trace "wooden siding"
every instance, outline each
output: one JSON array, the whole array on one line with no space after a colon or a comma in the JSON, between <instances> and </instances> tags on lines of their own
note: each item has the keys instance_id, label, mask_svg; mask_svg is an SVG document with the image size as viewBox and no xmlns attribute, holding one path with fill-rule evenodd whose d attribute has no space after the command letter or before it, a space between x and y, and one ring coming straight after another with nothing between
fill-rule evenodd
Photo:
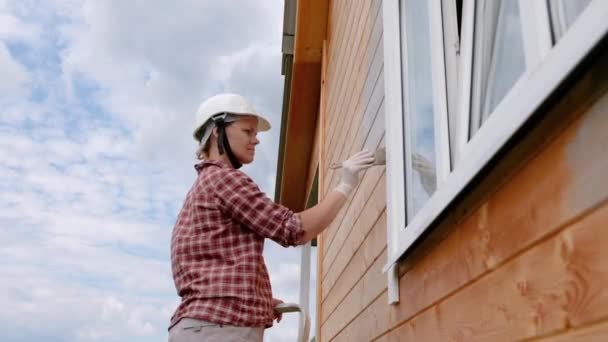
<instances>
[{"instance_id":1,"label":"wooden siding","mask_svg":"<svg viewBox=\"0 0 608 342\"><path fill-rule=\"evenodd\" d=\"M381 1L359 1L330 1L327 45L326 74L322 89L321 125L319 159L326 162L320 168L320 193L324 194L338 183L339 177L326 167L329 163L342 160L363 148L373 151L384 144L384 87ZM386 258L386 247L385 182L384 167L375 167L364 174L360 185L333 223L321 236L318 255L318 287L317 336L324 340L333 327L340 327L332 321L339 317L350 317L340 313L347 307L342 302L355 286L363 286L374 283L373 278L378 277L386 279L379 271ZM361 280L364 274L372 268L377 271ZM386 286L382 284L377 290L382 291Z\"/></svg>"},{"instance_id":2,"label":"wooden siding","mask_svg":"<svg viewBox=\"0 0 608 342\"><path fill-rule=\"evenodd\" d=\"M328 123L325 134L327 143L323 148L327 151L325 159L330 162L343 160L353 153L363 148L364 144L372 145L370 149L374 149L379 145L384 129L384 115L383 111L384 87L381 67L383 58L382 48L381 17L379 1L375 1L373 10L365 22L370 26L369 33L365 46L370 46L364 54L359 54L362 59L359 64L361 68L356 69L361 76L357 77L366 81L349 85L345 81L334 82L328 80L326 89L328 93L327 113ZM326 239L325 250L330 253L324 256L323 269L328 270L328 264L334 260L337 249L331 247L337 233L345 236L353 225L343 224L343 218L352 219L351 212L360 212L374 186L384 171L384 167L377 167L363 176L363 181L366 185L358 187L363 191L357 191L346 206L347 210L343 210L334 222L332 227L325 232ZM339 91L344 88L355 93L354 101L349 101L348 106L342 107L332 110L331 93ZM337 184L338 177L333 177L335 173L325 169L326 174L324 178L323 193ZM330 58L328 70L331 74L332 63ZM340 138L333 138L333 131ZM350 49L349 52L356 53L355 49ZM371 135L375 141L366 138ZM360 88L355 89L358 83Z\"/></svg>"},{"instance_id":3,"label":"wooden siding","mask_svg":"<svg viewBox=\"0 0 608 342\"><path fill-rule=\"evenodd\" d=\"M321 151L321 147L325 145L325 135L320 132L325 132L326 118L325 106L327 93L325 89L326 88L327 70L326 71L327 63L328 48L327 41L323 41L322 60L321 87L319 114L317 130L319 130L316 135L319 141L317 150L318 156L318 166L317 164L318 176L317 191L319 200L322 200L324 192L320 191L324 180L325 173L320 171L325 169L327 164L323 154ZM320 336L321 318L322 313L321 302L315 299L315 310L316 314L315 321L315 327L314 336ZM321 264L323 257L322 253L323 247L323 240L317 237L317 256L316 265L317 269L321 269L323 264ZM322 298L322 277L316 276L316 282L315 286L316 290L316 298ZM329 12L331 16L332 11L331 6Z\"/></svg>"},{"instance_id":4,"label":"wooden siding","mask_svg":"<svg viewBox=\"0 0 608 342\"><path fill-rule=\"evenodd\" d=\"M449 224L446 235L408 266L400 269L400 304L392 306L387 304L387 277L381 270L386 261L386 187L384 167L374 167L364 174L360 184L332 224L319 238L317 306L317 341L508 341L512 340L573 341L608 340L608 248L608 161L605 150L608 143L608 95L604 81L608 75L605 65L595 76L586 75L559 103L569 113L554 113L565 118L558 130L548 132L526 156L511 162L511 173L499 180L494 180L468 212ZM326 167L329 163L342 160L363 148L372 150L384 145L384 89L381 0L335 0L330 2L324 79L322 87L319 130L320 198L337 184L340 175Z\"/></svg>"}]
</instances>

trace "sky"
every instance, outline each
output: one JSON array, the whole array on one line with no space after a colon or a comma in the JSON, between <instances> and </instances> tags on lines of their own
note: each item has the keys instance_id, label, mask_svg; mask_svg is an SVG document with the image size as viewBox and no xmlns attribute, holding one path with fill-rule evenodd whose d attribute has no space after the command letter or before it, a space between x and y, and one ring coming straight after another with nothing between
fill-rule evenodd
<instances>
[{"instance_id":1,"label":"sky","mask_svg":"<svg viewBox=\"0 0 608 342\"><path fill-rule=\"evenodd\" d=\"M272 199L274 192L283 86L281 71L283 1L220 1L182 0L176 1L0 0L0 306L0 341L166 341L169 318L179 302L171 277L169 247L171 231L185 195L195 178L194 113L201 100L220 92L236 92L248 97L259 111L267 115L274 129L261 135L255 162L243 168ZM264 252L275 296L289 302L298 301L300 249L285 249L268 240ZM293 341L297 333L297 317L293 314L266 332L266 341Z\"/></svg>"}]
</instances>

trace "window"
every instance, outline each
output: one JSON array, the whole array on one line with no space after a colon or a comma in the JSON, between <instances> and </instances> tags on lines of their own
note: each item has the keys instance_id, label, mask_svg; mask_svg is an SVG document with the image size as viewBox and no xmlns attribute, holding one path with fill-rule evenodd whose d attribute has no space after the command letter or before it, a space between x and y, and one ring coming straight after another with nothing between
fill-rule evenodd
<instances>
[{"instance_id":1,"label":"window","mask_svg":"<svg viewBox=\"0 0 608 342\"><path fill-rule=\"evenodd\" d=\"M460 81L460 37L462 33L462 20L463 0L457 0L455 1L441 1L441 8L444 50L445 66L445 74L447 91L448 111L448 126L455 132L450 132L449 136L450 152L450 164L453 168L458 157L456 146L458 142L457 134L453 128L457 127L458 121L457 113L458 111L458 98Z\"/></svg>"},{"instance_id":2,"label":"window","mask_svg":"<svg viewBox=\"0 0 608 342\"><path fill-rule=\"evenodd\" d=\"M385 40L385 89L394 92L394 96L385 96L386 112L396 113L386 118L387 125L386 140L391 152L387 154L387 162L395 167L387 168L387 175L389 180L388 196L392 198L388 216L389 226L400 227L390 231L389 254L396 255L406 236L414 232L406 227L418 225L415 221L421 217L419 213L427 211L432 199L450 170L450 153L448 129L448 115L446 70L443 35L441 20L442 6L440 1L416 0L384 1L384 24L396 39L389 41ZM394 284L389 287L389 296L393 302L399 299L394 294ZM450 58L451 63L456 65L454 58ZM453 20L455 28L458 21Z\"/></svg>"},{"instance_id":3,"label":"window","mask_svg":"<svg viewBox=\"0 0 608 342\"><path fill-rule=\"evenodd\" d=\"M473 62L472 102L471 106L470 135L474 135L500 102L526 70L526 62L524 52L524 44L520 11L518 0L485 0L478 1L475 11L475 24Z\"/></svg>"},{"instance_id":4,"label":"window","mask_svg":"<svg viewBox=\"0 0 608 342\"><path fill-rule=\"evenodd\" d=\"M581 13L589 4L592 0L549 0L552 24L554 36L556 41L563 36L566 31L573 23Z\"/></svg>"},{"instance_id":5,"label":"window","mask_svg":"<svg viewBox=\"0 0 608 342\"><path fill-rule=\"evenodd\" d=\"M547 98L558 88L575 68L608 33L608 0L383 0L384 39L384 60L387 166L387 235L388 257L387 270L389 303L399 301L396 263L478 175L494 156L519 132Z\"/></svg>"},{"instance_id":6,"label":"window","mask_svg":"<svg viewBox=\"0 0 608 342\"><path fill-rule=\"evenodd\" d=\"M400 5L400 13L402 64L403 95L402 94L404 113L403 123L406 134L405 147L406 173L405 192L407 196L406 204L408 217L413 217L436 190L436 154L435 109L433 103L433 94L431 62L430 27L429 11L427 0L403 0Z\"/></svg>"},{"instance_id":7,"label":"window","mask_svg":"<svg viewBox=\"0 0 608 342\"><path fill-rule=\"evenodd\" d=\"M462 74L458 114L459 128L457 152L459 162L469 154L484 152L471 148L471 143L475 140L483 141L496 134L492 128L485 128L487 121L494 121L493 126L502 121L511 119L512 115L508 113L502 114L503 102L513 101L509 97L523 90L530 74L540 67L552 47L549 13L547 1L506 0L473 0L465 2L464 14L465 28L463 35L463 55L460 66Z\"/></svg>"}]
</instances>

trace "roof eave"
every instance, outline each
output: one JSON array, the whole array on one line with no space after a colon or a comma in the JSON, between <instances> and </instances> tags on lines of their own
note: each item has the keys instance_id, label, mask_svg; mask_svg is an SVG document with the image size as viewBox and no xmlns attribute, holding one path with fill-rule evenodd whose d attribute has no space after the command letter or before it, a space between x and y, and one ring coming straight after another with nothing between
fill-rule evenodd
<instances>
[{"instance_id":1,"label":"roof eave","mask_svg":"<svg viewBox=\"0 0 608 342\"><path fill-rule=\"evenodd\" d=\"M315 136L315 129L319 106L321 78L322 50L327 28L328 8L328 0L313 0L301 1L285 0L285 8L282 69L285 78L285 86L283 98L283 106L275 196L275 201L284 205L295 211L300 211L305 208L307 191L306 186ZM295 26L291 31L290 24ZM290 38L292 46L290 50Z\"/></svg>"}]
</instances>

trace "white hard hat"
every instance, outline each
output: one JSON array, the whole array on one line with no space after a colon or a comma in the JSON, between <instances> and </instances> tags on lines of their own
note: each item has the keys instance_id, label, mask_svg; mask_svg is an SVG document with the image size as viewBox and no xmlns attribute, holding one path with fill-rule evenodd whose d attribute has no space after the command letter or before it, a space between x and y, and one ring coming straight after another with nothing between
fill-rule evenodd
<instances>
[{"instance_id":1,"label":"white hard hat","mask_svg":"<svg viewBox=\"0 0 608 342\"><path fill-rule=\"evenodd\" d=\"M216 114L225 113L236 115L251 115L258 118L258 131L268 131L271 127L269 121L256 111L246 98L240 95L228 93L222 93L214 96L204 101L199 107L196 114L196 125L193 135L196 141L200 141L203 133L201 128Z\"/></svg>"}]
</instances>

